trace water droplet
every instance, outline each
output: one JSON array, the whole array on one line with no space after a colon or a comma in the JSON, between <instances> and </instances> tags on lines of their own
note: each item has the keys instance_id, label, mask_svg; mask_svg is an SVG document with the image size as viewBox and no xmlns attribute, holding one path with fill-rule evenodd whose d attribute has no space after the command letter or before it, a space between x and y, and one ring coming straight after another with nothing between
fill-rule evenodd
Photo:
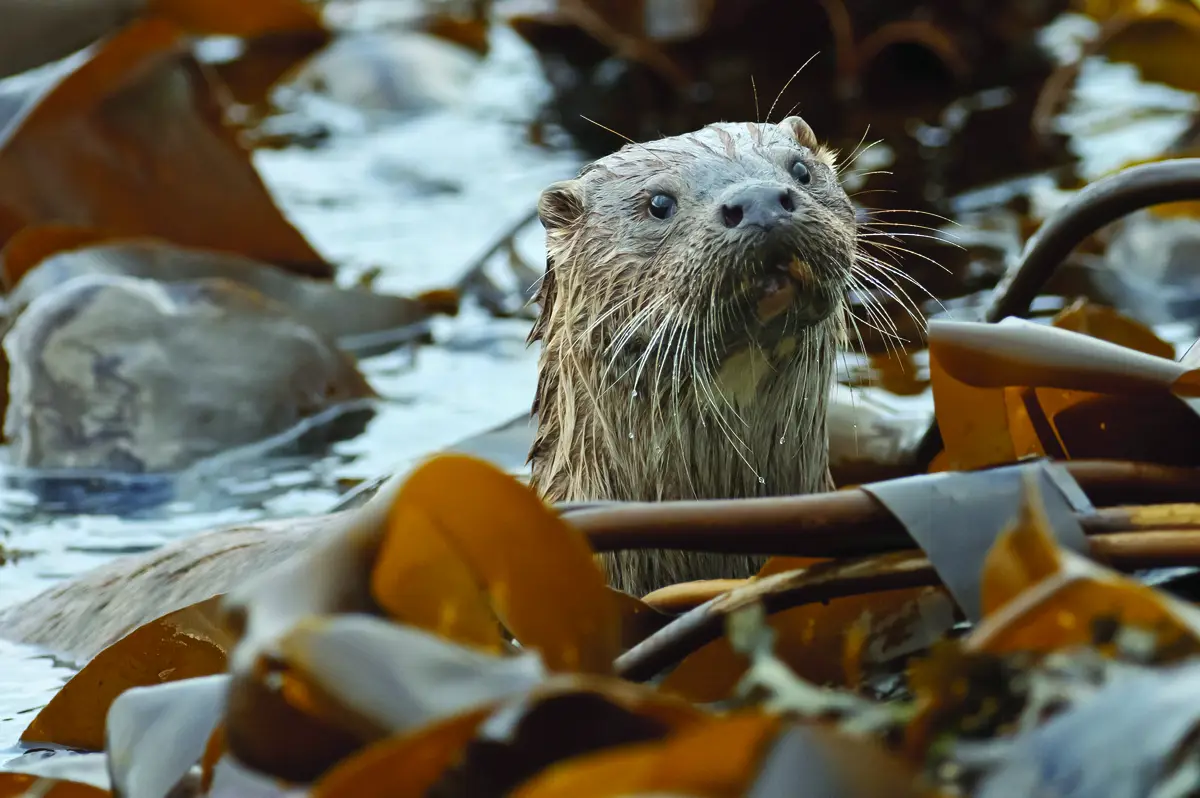
<instances>
[{"instance_id":1,"label":"water droplet","mask_svg":"<svg viewBox=\"0 0 1200 798\"><path fill-rule=\"evenodd\" d=\"M784 445L785 441L785 437L781 436L778 441L779 445Z\"/></svg>"},{"instance_id":2,"label":"water droplet","mask_svg":"<svg viewBox=\"0 0 1200 798\"><path fill-rule=\"evenodd\" d=\"M635 388L632 392L632 397L636 397L638 396L638 392Z\"/></svg>"},{"instance_id":3,"label":"water droplet","mask_svg":"<svg viewBox=\"0 0 1200 798\"><path fill-rule=\"evenodd\" d=\"M634 439L634 434L632 431L628 433L628 436L630 440Z\"/></svg>"},{"instance_id":4,"label":"water droplet","mask_svg":"<svg viewBox=\"0 0 1200 798\"><path fill-rule=\"evenodd\" d=\"M700 422L700 423L702 427L706 427L707 426L706 422L702 419Z\"/></svg>"},{"instance_id":5,"label":"water droplet","mask_svg":"<svg viewBox=\"0 0 1200 798\"><path fill-rule=\"evenodd\" d=\"M759 484L765 485L765 478L759 475L758 480Z\"/></svg>"}]
</instances>

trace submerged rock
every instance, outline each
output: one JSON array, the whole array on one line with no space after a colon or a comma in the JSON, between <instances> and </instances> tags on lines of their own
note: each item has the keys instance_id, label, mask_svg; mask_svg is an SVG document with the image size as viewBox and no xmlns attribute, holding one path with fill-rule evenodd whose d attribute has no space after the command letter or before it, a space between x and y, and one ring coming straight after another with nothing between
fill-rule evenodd
<instances>
[{"instance_id":1,"label":"submerged rock","mask_svg":"<svg viewBox=\"0 0 1200 798\"><path fill-rule=\"evenodd\" d=\"M17 315L34 299L79 276L105 274L175 283L223 278L247 287L280 304L298 320L347 349L358 341L384 337L390 332L395 339L415 338L426 330L429 317L443 310L419 299L378 293L358 287L341 287L334 282L293 274L271 265L233 253L179 246L148 238L105 241L52 253L21 275L7 298L10 314ZM5 269L12 267L7 248L0 258Z\"/></svg>"},{"instance_id":2,"label":"submerged rock","mask_svg":"<svg viewBox=\"0 0 1200 798\"><path fill-rule=\"evenodd\" d=\"M290 518L216 529L169 544L148 553L122 557L52 587L27 600L0 610L0 637L37 646L74 662L84 662L138 627L158 617L221 593L280 563L307 546L340 530L354 515L341 513L307 518Z\"/></svg>"},{"instance_id":3,"label":"submerged rock","mask_svg":"<svg viewBox=\"0 0 1200 798\"><path fill-rule=\"evenodd\" d=\"M31 301L5 336L4 347L9 363L9 402L3 423L15 465L47 469L98 469L129 472L167 472L181 470L202 458L283 432L306 418L338 404L375 395L351 359L330 340L291 315L286 307L245 286L223 278L167 283L116 275L77 276Z\"/></svg>"},{"instance_id":4,"label":"submerged rock","mask_svg":"<svg viewBox=\"0 0 1200 798\"><path fill-rule=\"evenodd\" d=\"M464 99L481 58L466 48L432 35L418 32L380 33L355 32L342 36L299 68L286 85L293 90L311 91L348 106L371 112L424 113L459 104Z\"/></svg>"}]
</instances>

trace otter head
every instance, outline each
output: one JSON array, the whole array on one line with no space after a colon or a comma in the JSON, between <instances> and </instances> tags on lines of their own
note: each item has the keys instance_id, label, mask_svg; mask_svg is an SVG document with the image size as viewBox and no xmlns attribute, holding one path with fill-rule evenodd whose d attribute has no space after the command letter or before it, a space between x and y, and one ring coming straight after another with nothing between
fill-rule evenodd
<instances>
[{"instance_id":1,"label":"otter head","mask_svg":"<svg viewBox=\"0 0 1200 798\"><path fill-rule=\"evenodd\" d=\"M577 178L550 185L540 196L539 215L546 232L548 267L538 297L541 313L530 337L543 343L537 400L538 431L531 454L535 485L550 499L698 498L812 490L826 478L824 406L843 324L843 300L856 256L856 218L852 204L838 182L833 153L822 147L801 117L790 117L777 124L721 123L684 135L628 146L583 168Z\"/></svg>"},{"instance_id":2,"label":"otter head","mask_svg":"<svg viewBox=\"0 0 1200 798\"><path fill-rule=\"evenodd\" d=\"M739 350L749 339L763 341L826 319L839 308L854 257L856 221L853 207L837 180L832 153L819 145L809 125L798 116L773 124L714 124L694 133L626 147L585 167L576 179L551 185L542 193L539 204L555 289L583 289L599 299L612 314L602 325L612 333L622 332L647 347L657 331L662 338L686 322L715 350L703 354L718 358Z\"/></svg>"}]
</instances>

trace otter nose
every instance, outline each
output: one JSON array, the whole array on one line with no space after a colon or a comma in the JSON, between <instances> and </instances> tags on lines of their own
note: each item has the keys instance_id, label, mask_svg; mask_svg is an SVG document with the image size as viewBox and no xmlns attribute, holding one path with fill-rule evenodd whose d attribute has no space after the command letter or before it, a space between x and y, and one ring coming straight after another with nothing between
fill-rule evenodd
<instances>
[{"instance_id":1,"label":"otter nose","mask_svg":"<svg viewBox=\"0 0 1200 798\"><path fill-rule=\"evenodd\" d=\"M780 186L760 186L741 188L723 203L720 210L723 223L728 228L756 226L765 230L773 227L791 215L795 210L795 205L790 191Z\"/></svg>"}]
</instances>

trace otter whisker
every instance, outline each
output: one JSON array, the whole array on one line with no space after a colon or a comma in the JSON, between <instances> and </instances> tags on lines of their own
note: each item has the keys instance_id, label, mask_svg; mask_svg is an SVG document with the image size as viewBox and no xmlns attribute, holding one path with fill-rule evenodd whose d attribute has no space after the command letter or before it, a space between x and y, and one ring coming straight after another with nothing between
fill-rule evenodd
<instances>
[{"instance_id":1,"label":"otter whisker","mask_svg":"<svg viewBox=\"0 0 1200 798\"><path fill-rule=\"evenodd\" d=\"M857 388L849 384L843 383L849 394L852 409L857 415ZM858 434L858 424L853 424L852 428L855 456L860 455L860 448ZM843 363L848 379L853 373L848 362L848 353L842 350L841 355ZM860 331L854 326L854 332L858 339L860 352L865 354L866 347ZM867 376L868 382L873 385L876 381L871 371L868 369Z\"/></svg>"},{"instance_id":2,"label":"otter whisker","mask_svg":"<svg viewBox=\"0 0 1200 798\"><path fill-rule=\"evenodd\" d=\"M872 257L863 253L859 258L861 263L876 269L881 273L887 273L904 280L920 290L933 301L937 303L943 310L947 310L939 298L932 293L919 281L897 266Z\"/></svg>"},{"instance_id":3,"label":"otter whisker","mask_svg":"<svg viewBox=\"0 0 1200 798\"><path fill-rule=\"evenodd\" d=\"M877 230L876 228L900 228L925 231L931 237L944 243L962 248L958 243L954 234L938 228L912 223L873 220L860 226L872 232L888 233L892 231ZM902 232L891 233L899 236L910 234Z\"/></svg>"},{"instance_id":4,"label":"otter whisker","mask_svg":"<svg viewBox=\"0 0 1200 798\"><path fill-rule=\"evenodd\" d=\"M712 324L706 324L705 329L706 334L703 360L707 372L710 376L715 370L713 360L718 352L718 348ZM724 392L719 390L713 391L711 386L705 385L709 393L709 398L714 400L713 405L714 412L719 416L719 420L724 421L724 417L719 408L715 403L714 395L720 398L722 402L740 424L744 427L748 426L746 421L728 399ZM719 303L714 303L709 307L716 307ZM714 285L714 295L716 289Z\"/></svg>"},{"instance_id":5,"label":"otter whisker","mask_svg":"<svg viewBox=\"0 0 1200 798\"><path fill-rule=\"evenodd\" d=\"M914 322L920 327L924 321L924 314L920 307L908 294L904 287L897 282L892 272L900 275L911 281L923 290L923 286L901 270L893 269L889 271L882 268L884 264L866 259L861 259L855 263L859 275L876 286L887 296L898 302ZM864 265L877 268L874 273L863 268ZM887 282L891 288L882 284L881 280Z\"/></svg>"},{"instance_id":6,"label":"otter whisker","mask_svg":"<svg viewBox=\"0 0 1200 798\"><path fill-rule=\"evenodd\" d=\"M870 232L857 234L859 239L887 238L894 240L909 238L928 240L954 247L965 252L965 247L955 241L949 240L938 235L932 235L925 233L919 233L903 231L895 231L873 230L867 228ZM903 226L897 223L892 226Z\"/></svg>"},{"instance_id":7,"label":"otter whisker","mask_svg":"<svg viewBox=\"0 0 1200 798\"><path fill-rule=\"evenodd\" d=\"M687 317L683 315L684 321L681 325L677 320L673 324L670 334L656 359L656 369L654 377L654 389L656 394L661 390L663 375L663 369L667 362L665 355L672 355L672 363L678 363L678 350L679 344L676 340L677 336L681 344L684 332L688 329ZM673 382L673 391L678 389L678 385Z\"/></svg>"},{"instance_id":8,"label":"otter whisker","mask_svg":"<svg viewBox=\"0 0 1200 798\"><path fill-rule=\"evenodd\" d=\"M636 315L620 329L620 333L610 346L605 349L612 352L608 365L602 373L600 381L602 387L606 385L614 386L633 369L633 365L610 384L607 383L607 377L626 346L644 324L651 319L654 313L670 299L665 295L659 299L654 301Z\"/></svg>"},{"instance_id":9,"label":"otter whisker","mask_svg":"<svg viewBox=\"0 0 1200 798\"><path fill-rule=\"evenodd\" d=\"M616 353L609 362L601 377L601 394L604 395L609 393L622 383L637 367L641 359L636 359L627 367L616 376L611 382L607 380L607 375L615 365L621 353ZM632 390L637 390L635 381L635 386Z\"/></svg>"},{"instance_id":10,"label":"otter whisker","mask_svg":"<svg viewBox=\"0 0 1200 798\"><path fill-rule=\"evenodd\" d=\"M854 145L854 149L850 151L850 163L854 163L853 158L858 158L859 150L863 148L863 143L869 135L871 131L871 126L867 125L862 135L858 137L858 144ZM875 142L871 142L868 146L874 146L879 143L883 139L879 139ZM844 168L851 165L847 163L848 164L844 164Z\"/></svg>"},{"instance_id":11,"label":"otter whisker","mask_svg":"<svg viewBox=\"0 0 1200 798\"><path fill-rule=\"evenodd\" d=\"M630 397L630 412L632 412L632 403L638 385L642 384L642 372L653 353L659 366L651 391L657 397L661 375L661 367L664 351L669 349L680 326L676 319L676 309L668 309L664 317L651 335L644 352L637 364L637 373L634 378L634 391ZM651 434L653 435L654 413L661 413L661 406L655 401L651 406ZM659 244L650 260L656 261L670 237L668 236ZM664 333L669 333L664 345L663 340Z\"/></svg>"},{"instance_id":12,"label":"otter whisker","mask_svg":"<svg viewBox=\"0 0 1200 798\"><path fill-rule=\"evenodd\" d=\"M798 375L797 379L792 380L791 391L789 399L787 403L788 411L780 432L781 437L786 437L798 410L798 399L801 383L805 382L803 375ZM809 346L809 338L805 336L801 345L803 352L803 356L807 358Z\"/></svg>"},{"instance_id":13,"label":"otter whisker","mask_svg":"<svg viewBox=\"0 0 1200 798\"><path fill-rule=\"evenodd\" d=\"M907 342L895 332L888 330L861 318L851 310L847 312L856 325L861 325L880 333L887 340L893 340L903 344ZM859 334L860 342L860 346L865 350L865 342L861 340L861 334L856 326L854 331ZM864 309L866 307L864 302ZM887 345L885 340L885 346Z\"/></svg>"},{"instance_id":14,"label":"otter whisker","mask_svg":"<svg viewBox=\"0 0 1200 798\"><path fill-rule=\"evenodd\" d=\"M668 310L666 316L662 319L653 332L642 356L637 360L637 372L634 377L634 391L630 395L629 403L631 411L635 397L636 386L641 384L642 373L650 357L655 351L662 336L671 326L673 319L673 311ZM651 412L651 426L653 432L653 412L658 403L652 403Z\"/></svg>"},{"instance_id":15,"label":"otter whisker","mask_svg":"<svg viewBox=\"0 0 1200 798\"><path fill-rule=\"evenodd\" d=\"M869 215L889 213L897 213L921 215L930 216L944 222L957 226L962 226L962 224L950 218L930 211L880 208L873 208L866 211Z\"/></svg>"},{"instance_id":16,"label":"otter whisker","mask_svg":"<svg viewBox=\"0 0 1200 798\"><path fill-rule=\"evenodd\" d=\"M667 161L642 144L627 136L621 133L588 117L581 114L580 118L624 140L630 144L644 151L664 163Z\"/></svg>"},{"instance_id":17,"label":"otter whisker","mask_svg":"<svg viewBox=\"0 0 1200 798\"><path fill-rule=\"evenodd\" d=\"M813 60L819 55L819 51L813 54L800 68L796 70L780 90L768 111L765 121L769 123L772 114L779 100L794 80L808 65Z\"/></svg>"},{"instance_id":18,"label":"otter whisker","mask_svg":"<svg viewBox=\"0 0 1200 798\"><path fill-rule=\"evenodd\" d=\"M633 303L634 296L623 302L617 302L610 308L595 318L580 334L580 338L585 339L591 335L599 326L610 318L623 310L627 310Z\"/></svg>"},{"instance_id":19,"label":"otter whisker","mask_svg":"<svg viewBox=\"0 0 1200 798\"><path fill-rule=\"evenodd\" d=\"M789 411L781 432L781 437L786 437L796 414L799 402L797 400L802 384L808 389L807 385L810 374L805 370L797 375L797 379L793 379L791 398L789 402ZM806 362L810 359L812 338L806 334L803 338L803 348L802 359Z\"/></svg>"},{"instance_id":20,"label":"otter whisker","mask_svg":"<svg viewBox=\"0 0 1200 798\"><path fill-rule=\"evenodd\" d=\"M924 230L935 234L943 232L943 228L935 227L908 222L897 222L882 220L875 218L875 213L871 210L860 208L861 214L869 218L869 222L863 223L872 226L907 227Z\"/></svg>"},{"instance_id":21,"label":"otter whisker","mask_svg":"<svg viewBox=\"0 0 1200 798\"><path fill-rule=\"evenodd\" d=\"M722 416L720 409L716 404L710 384L712 380L712 365L710 361L711 347L707 344L711 337L711 324L701 324L703 335L698 337L693 349L693 367L697 376L695 383L695 400L703 413L703 407L699 406L700 398L704 398L711 409L715 422L719 422Z\"/></svg>"},{"instance_id":22,"label":"otter whisker","mask_svg":"<svg viewBox=\"0 0 1200 798\"><path fill-rule=\"evenodd\" d=\"M625 321L614 336L612 341L604 351L608 352L615 351L619 352L647 319L670 299L666 295L653 300L638 311Z\"/></svg>"},{"instance_id":23,"label":"otter whisker","mask_svg":"<svg viewBox=\"0 0 1200 798\"><path fill-rule=\"evenodd\" d=\"M925 322L924 314L919 309L915 312L906 304L913 300L902 290L898 293L883 284L874 277L865 274L861 276L877 288L884 296L895 301L917 327L923 326ZM889 320L892 320L894 329L894 321L890 314L880 309ZM901 338L904 343L909 342Z\"/></svg>"},{"instance_id":24,"label":"otter whisker","mask_svg":"<svg viewBox=\"0 0 1200 798\"><path fill-rule=\"evenodd\" d=\"M671 356L671 370L670 399L669 408L674 420L676 436L680 436L682 432L679 414L679 400L682 382L681 378L682 358L692 327L690 316L685 314L683 324L678 326L679 336L678 342L673 342L669 349ZM661 370L656 377L656 383L661 384L662 378Z\"/></svg>"},{"instance_id":25,"label":"otter whisker","mask_svg":"<svg viewBox=\"0 0 1200 798\"><path fill-rule=\"evenodd\" d=\"M875 146L882 143L882 139L871 142L864 147L861 140L849 159L839 165L837 172L839 178L849 170L858 160ZM866 132L864 132L863 140L865 140Z\"/></svg>"},{"instance_id":26,"label":"otter whisker","mask_svg":"<svg viewBox=\"0 0 1200 798\"><path fill-rule=\"evenodd\" d=\"M861 292L860 297L864 307L870 307L873 301L884 319L891 320L890 316L879 302L873 291L863 284L864 280L875 286L878 281L865 267L871 264L861 254L852 265L848 280L852 287L857 291Z\"/></svg>"},{"instance_id":27,"label":"otter whisker","mask_svg":"<svg viewBox=\"0 0 1200 798\"><path fill-rule=\"evenodd\" d=\"M733 416L736 421L740 423L744 428L750 426L745 419L729 399L725 392L716 387L715 396L719 398L724 405Z\"/></svg>"},{"instance_id":28,"label":"otter whisker","mask_svg":"<svg viewBox=\"0 0 1200 798\"><path fill-rule=\"evenodd\" d=\"M761 122L761 115L759 105L759 101L755 79L752 73L750 79L751 83L755 109L755 116L756 122Z\"/></svg>"},{"instance_id":29,"label":"otter whisker","mask_svg":"<svg viewBox=\"0 0 1200 798\"><path fill-rule=\"evenodd\" d=\"M937 302L941 302L924 284L911 275L901 266L888 262L864 252L859 254L853 267L861 271L868 271L881 277L887 275L888 282L895 284L896 277L916 288L931 300Z\"/></svg>"},{"instance_id":30,"label":"otter whisker","mask_svg":"<svg viewBox=\"0 0 1200 798\"><path fill-rule=\"evenodd\" d=\"M715 333L719 330L723 332L726 328L726 310L723 304L717 301L718 286L714 280L711 290L711 295L706 316L706 322L703 326L703 361L711 372L711 365L710 360L718 349L718 345Z\"/></svg>"},{"instance_id":31,"label":"otter whisker","mask_svg":"<svg viewBox=\"0 0 1200 798\"><path fill-rule=\"evenodd\" d=\"M902 362L903 356L907 343L889 332L879 327L864 323L864 326L877 331L881 334L881 341L888 359L898 362ZM863 356L867 356L867 352L865 342L860 343ZM848 375L855 373L848 364L844 362ZM861 331L856 330L859 336L861 342Z\"/></svg>"},{"instance_id":32,"label":"otter whisker","mask_svg":"<svg viewBox=\"0 0 1200 798\"><path fill-rule=\"evenodd\" d=\"M872 237L864 236L855 239L859 245L865 247L873 247L876 251L878 257L882 258L886 257L888 261L897 266L901 265L901 255L910 255L924 260L939 268L945 269L944 266L923 253L917 252L897 244L880 241Z\"/></svg>"},{"instance_id":33,"label":"otter whisker","mask_svg":"<svg viewBox=\"0 0 1200 798\"><path fill-rule=\"evenodd\" d=\"M686 315L679 344L674 350L674 361L672 379L671 406L675 430L675 442L679 450L681 469L687 484L690 497L694 498L698 496L692 469L688 466L689 460L687 448L690 444L694 446L694 442L685 438L682 426L680 393L682 380L680 375L682 356L685 350L687 341L693 329L692 321L694 314L690 312ZM695 358L693 352L692 362L694 375Z\"/></svg>"},{"instance_id":34,"label":"otter whisker","mask_svg":"<svg viewBox=\"0 0 1200 798\"><path fill-rule=\"evenodd\" d=\"M711 387L706 380L702 385L712 408L714 421L728 442L733 448L738 457L749 470L754 473L756 478L760 476L757 470L750 462L744 451L749 451L750 447L742 439L724 417L716 403ZM719 390L716 395L721 395Z\"/></svg>"},{"instance_id":35,"label":"otter whisker","mask_svg":"<svg viewBox=\"0 0 1200 798\"><path fill-rule=\"evenodd\" d=\"M942 270L950 274L950 270L942 264L927 255L899 245L886 243L870 239L863 239L860 243L893 253L903 253L921 259Z\"/></svg>"},{"instance_id":36,"label":"otter whisker","mask_svg":"<svg viewBox=\"0 0 1200 798\"><path fill-rule=\"evenodd\" d=\"M851 270L869 279L868 275L873 275L885 281L903 295L904 299L910 303L913 310L923 318L924 312L910 296L905 288L896 280L899 278L916 287L932 300L941 304L939 300L918 281L897 265L887 263L880 259L860 251ZM897 300L908 311L908 306L896 296L891 297ZM892 293L885 290L886 295ZM908 312L911 317L913 312Z\"/></svg>"},{"instance_id":37,"label":"otter whisker","mask_svg":"<svg viewBox=\"0 0 1200 798\"><path fill-rule=\"evenodd\" d=\"M864 309L870 308L867 315L879 321L878 325L859 318L856 314L851 314L855 322L855 333L859 340L859 345L864 355L867 351L866 345L863 339L860 327L865 327L879 333L881 342L889 358L900 359L902 351L908 343L896 333L886 328L889 320L884 316L881 320L880 315L882 311L864 303ZM850 371L849 364L846 371Z\"/></svg>"},{"instance_id":38,"label":"otter whisker","mask_svg":"<svg viewBox=\"0 0 1200 798\"><path fill-rule=\"evenodd\" d=\"M870 131L871 127L869 123L864 130L859 142L855 146L851 152L850 158L849 162L842 165L843 169L851 163L852 163L859 153L859 151L863 146ZM868 146L872 146L882 140L878 140L870 145ZM839 175L841 170L838 170Z\"/></svg>"},{"instance_id":39,"label":"otter whisker","mask_svg":"<svg viewBox=\"0 0 1200 798\"><path fill-rule=\"evenodd\" d=\"M856 275L852 274L850 280L862 303L862 307L873 324L866 324L884 335L884 345L890 349L889 340L894 341L898 346L909 343L900 333L893 319L872 292L864 287Z\"/></svg>"},{"instance_id":40,"label":"otter whisker","mask_svg":"<svg viewBox=\"0 0 1200 798\"><path fill-rule=\"evenodd\" d=\"M845 312L855 322L851 327L854 334L858 339L859 351L865 353L866 351L866 345L859 328L860 325L868 327L875 330L884 336L884 340L897 337L895 333L887 331L864 320L854 313L849 304L845 305ZM850 373L849 365L846 361L843 352L843 365L845 366L847 373ZM871 310L870 305L865 305L869 316ZM861 288L855 289L861 294Z\"/></svg>"},{"instance_id":41,"label":"otter whisker","mask_svg":"<svg viewBox=\"0 0 1200 798\"><path fill-rule=\"evenodd\" d=\"M872 189L862 189L848 196L852 199L868 194L879 193L895 194L898 193L895 189L889 189L876 188Z\"/></svg>"}]
</instances>

